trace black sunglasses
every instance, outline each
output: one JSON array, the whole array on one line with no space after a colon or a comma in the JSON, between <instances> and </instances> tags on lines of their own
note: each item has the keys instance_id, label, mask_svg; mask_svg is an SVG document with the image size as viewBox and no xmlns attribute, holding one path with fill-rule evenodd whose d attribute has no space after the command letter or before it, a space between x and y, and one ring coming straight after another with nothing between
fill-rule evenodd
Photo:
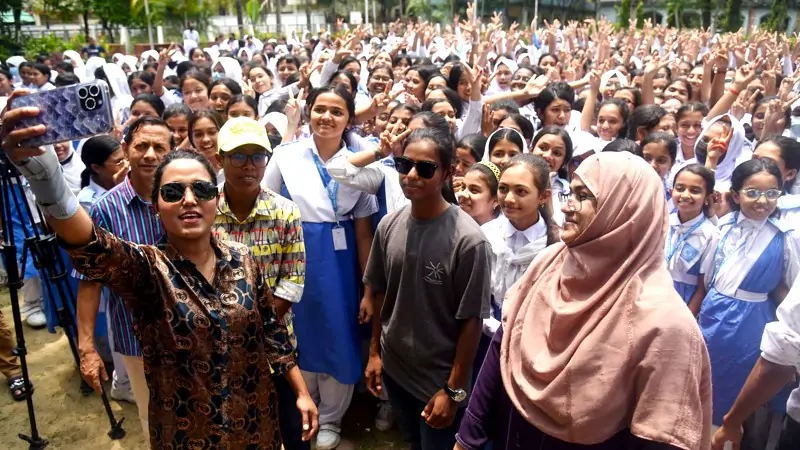
<instances>
[{"instance_id":1,"label":"black sunglasses","mask_svg":"<svg viewBox=\"0 0 800 450\"><path fill-rule=\"evenodd\" d=\"M432 162L426 161L414 161L406 157L401 156L399 157L395 157L395 169L401 174L405 175L409 174L412 169L416 166L417 174L422 178L429 179L433 177L438 167L438 165Z\"/></svg>"},{"instance_id":2,"label":"black sunglasses","mask_svg":"<svg viewBox=\"0 0 800 450\"><path fill-rule=\"evenodd\" d=\"M212 200L218 196L218 190L216 185L208 181L197 180L189 184L178 182L166 183L160 187L160 193L162 200L168 203L175 203L181 201L184 197L186 192L187 186L191 187L194 197L199 201L208 201Z\"/></svg>"}]
</instances>

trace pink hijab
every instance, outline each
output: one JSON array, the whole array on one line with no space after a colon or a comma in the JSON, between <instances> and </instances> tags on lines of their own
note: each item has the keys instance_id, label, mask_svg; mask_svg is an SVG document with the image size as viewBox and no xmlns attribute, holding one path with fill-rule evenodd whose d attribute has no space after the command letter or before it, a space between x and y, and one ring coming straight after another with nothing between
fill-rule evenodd
<instances>
[{"instance_id":1,"label":"pink hijab","mask_svg":"<svg viewBox=\"0 0 800 450\"><path fill-rule=\"evenodd\" d=\"M575 174L597 198L596 217L569 247L560 242L543 250L521 278L506 295L502 318L505 331L501 348L501 372L506 391L518 411L530 423L548 435L564 441L587 445L602 443L626 428L635 436L689 450L709 448L711 435L711 394L710 365L705 343L695 320L675 290L665 264L664 243L668 224L663 184L656 173L640 158L627 152L594 154L581 164Z\"/></svg>"}]
</instances>

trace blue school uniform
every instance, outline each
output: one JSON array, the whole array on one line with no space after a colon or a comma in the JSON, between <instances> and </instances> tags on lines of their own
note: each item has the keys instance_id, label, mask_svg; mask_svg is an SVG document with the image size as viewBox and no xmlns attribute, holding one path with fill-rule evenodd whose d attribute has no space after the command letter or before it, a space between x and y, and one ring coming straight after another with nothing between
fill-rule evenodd
<instances>
[{"instance_id":1,"label":"blue school uniform","mask_svg":"<svg viewBox=\"0 0 800 450\"><path fill-rule=\"evenodd\" d=\"M705 282L704 275L713 272L714 256L720 237L720 230L702 214L682 224L676 212L669 215L669 229L665 245L665 254L667 258L667 266L674 283L675 288L687 305L696 291L698 285Z\"/></svg>"},{"instance_id":2,"label":"blue school uniform","mask_svg":"<svg viewBox=\"0 0 800 450\"><path fill-rule=\"evenodd\" d=\"M319 155L312 137L277 147L267 168L262 186L279 193L297 203L301 214L306 252L306 271L303 295L299 303L293 305L294 327L297 337L299 365L303 371L328 374L343 384L356 384L362 376L361 346L357 319L360 300L359 292L361 276L356 245L354 219L368 217L378 211L374 197L341 184L330 178ZM332 159L350 152L344 145Z\"/></svg>"},{"instance_id":3,"label":"blue school uniform","mask_svg":"<svg viewBox=\"0 0 800 450\"><path fill-rule=\"evenodd\" d=\"M716 249L709 291L704 299L699 318L699 325L706 341L711 361L713 394L713 425L722 425L724 415L729 411L761 353L760 345L765 325L775 320L776 305L768 296L783 281L791 286L799 265L797 255L789 255L791 246L786 244L788 239L793 239L774 220L756 221L748 219L741 213L735 212L722 219L722 238ZM788 393L783 393L774 399L770 406L774 412L785 412Z\"/></svg>"}]
</instances>

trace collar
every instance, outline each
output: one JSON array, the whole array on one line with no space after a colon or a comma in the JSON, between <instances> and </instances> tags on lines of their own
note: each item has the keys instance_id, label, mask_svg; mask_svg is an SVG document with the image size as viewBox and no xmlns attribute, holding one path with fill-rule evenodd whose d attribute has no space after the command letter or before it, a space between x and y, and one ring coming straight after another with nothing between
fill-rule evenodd
<instances>
[{"instance_id":1,"label":"collar","mask_svg":"<svg viewBox=\"0 0 800 450\"><path fill-rule=\"evenodd\" d=\"M504 227L504 236L507 238L513 237L516 232L522 232L523 236L527 239L528 243L533 243L542 236L546 234L547 230L540 214L538 221L535 224L524 230L517 230L505 216L502 216L505 222Z\"/></svg>"},{"instance_id":2,"label":"collar","mask_svg":"<svg viewBox=\"0 0 800 450\"><path fill-rule=\"evenodd\" d=\"M269 216L270 212L266 206L272 197L272 193L262 188L256 199L255 205L244 222L248 222L253 219L256 215ZM226 197L224 185L223 183L223 187L220 191L218 203L218 212L219 214L228 216L235 219L235 216L232 211Z\"/></svg>"},{"instance_id":3,"label":"collar","mask_svg":"<svg viewBox=\"0 0 800 450\"><path fill-rule=\"evenodd\" d=\"M778 200L778 207L782 210L789 210L796 209L800 208L800 195L796 194L783 194Z\"/></svg>"},{"instance_id":4,"label":"collar","mask_svg":"<svg viewBox=\"0 0 800 450\"><path fill-rule=\"evenodd\" d=\"M704 215L702 212L694 218L684 223L681 223L677 212L670 214L669 219L669 223L671 227L677 227L681 229L681 231L685 231L704 219Z\"/></svg>"},{"instance_id":5,"label":"collar","mask_svg":"<svg viewBox=\"0 0 800 450\"><path fill-rule=\"evenodd\" d=\"M188 263L192 263L182 254L168 241L166 232L160 239L156 245L164 254L168 260L172 261L177 266ZM233 257L228 245L223 242L216 239L212 234L210 238L211 245L220 263L229 264Z\"/></svg>"},{"instance_id":6,"label":"collar","mask_svg":"<svg viewBox=\"0 0 800 450\"><path fill-rule=\"evenodd\" d=\"M100 195L106 192L107 192L107 190L95 182L94 181L94 180L90 178L88 188L90 189L98 195Z\"/></svg>"},{"instance_id":7,"label":"collar","mask_svg":"<svg viewBox=\"0 0 800 450\"><path fill-rule=\"evenodd\" d=\"M353 153L346 145L342 139L341 146L338 151L331 156L328 160L323 162L320 155L313 137L313 134L310 138L310 149L313 155L315 155L324 166L326 166L328 162L332 160L344 152ZM341 138L344 139L344 134ZM347 133L346 129L344 133Z\"/></svg>"},{"instance_id":8,"label":"collar","mask_svg":"<svg viewBox=\"0 0 800 450\"><path fill-rule=\"evenodd\" d=\"M63 166L65 166L70 163L75 155L75 150L71 151L69 156L62 161L60 161L60 165Z\"/></svg>"},{"instance_id":9,"label":"collar","mask_svg":"<svg viewBox=\"0 0 800 450\"><path fill-rule=\"evenodd\" d=\"M769 219L759 221L747 218L745 215L740 212L736 214L738 216L736 221L737 225L740 225L744 227L748 227L753 229L760 230L766 224Z\"/></svg>"},{"instance_id":10,"label":"collar","mask_svg":"<svg viewBox=\"0 0 800 450\"><path fill-rule=\"evenodd\" d=\"M152 206L150 201L144 199L136 192L131 183L130 178L130 173L121 184L119 189L125 194L126 202L129 205L136 199L146 205Z\"/></svg>"}]
</instances>

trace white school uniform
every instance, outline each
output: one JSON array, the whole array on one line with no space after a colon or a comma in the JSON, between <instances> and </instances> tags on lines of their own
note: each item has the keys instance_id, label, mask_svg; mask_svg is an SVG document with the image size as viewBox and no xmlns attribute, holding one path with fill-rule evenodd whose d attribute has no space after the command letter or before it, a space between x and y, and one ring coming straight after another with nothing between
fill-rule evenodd
<instances>
[{"instance_id":1,"label":"white school uniform","mask_svg":"<svg viewBox=\"0 0 800 450\"><path fill-rule=\"evenodd\" d=\"M410 203L403 193L399 178L399 174L395 169L393 156L387 157L363 167L356 167L348 161L347 154L342 155L331 159L326 166L328 172L333 179L345 185L366 193L376 195L378 207L378 214L380 218Z\"/></svg>"},{"instance_id":2,"label":"white school uniform","mask_svg":"<svg viewBox=\"0 0 800 450\"><path fill-rule=\"evenodd\" d=\"M547 227L541 216L535 224L524 230L517 230L505 216L501 215L480 227L491 244L492 249L491 264L492 306L492 316L483 321L483 333L491 338L500 326L499 315L506 292L524 273L537 254L547 246Z\"/></svg>"},{"instance_id":3,"label":"white school uniform","mask_svg":"<svg viewBox=\"0 0 800 450\"><path fill-rule=\"evenodd\" d=\"M703 276L713 272L714 262L714 256L720 237L720 231L703 213L685 223L681 223L677 211L669 215L669 229L665 244L665 253L667 257L667 267L673 279L674 285L676 290L687 304L700 283L706 284Z\"/></svg>"}]
</instances>

